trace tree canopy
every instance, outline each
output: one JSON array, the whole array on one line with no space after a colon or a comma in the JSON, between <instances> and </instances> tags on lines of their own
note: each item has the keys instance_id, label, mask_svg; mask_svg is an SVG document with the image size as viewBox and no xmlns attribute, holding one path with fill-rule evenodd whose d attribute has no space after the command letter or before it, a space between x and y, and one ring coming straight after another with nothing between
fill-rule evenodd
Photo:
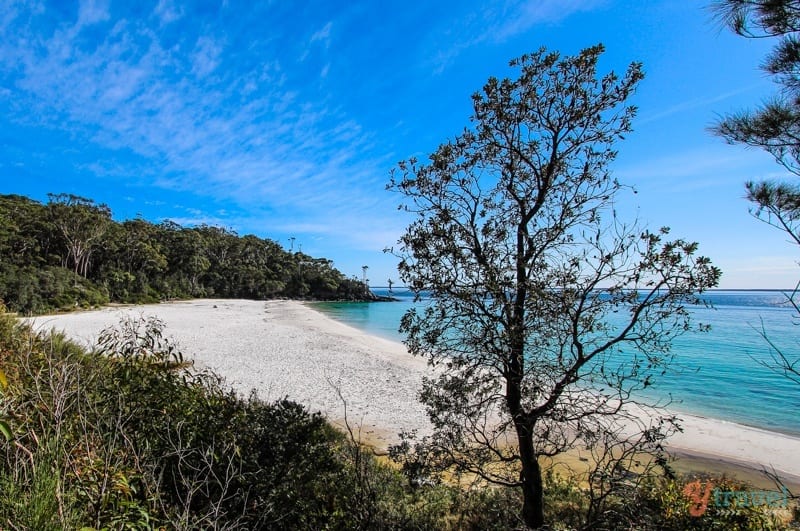
<instances>
[{"instance_id":1,"label":"tree canopy","mask_svg":"<svg viewBox=\"0 0 800 531\"><path fill-rule=\"evenodd\" d=\"M796 0L721 0L713 6L722 23L738 34L748 38L776 38L777 43L762 65L764 71L775 78L779 88L778 93L773 98L754 110L727 116L713 127L712 131L731 143L760 148L771 154L779 164L796 176L800 176L800 3ZM755 205L751 212L759 219L785 232L792 243L800 245L800 186L795 182L769 180L761 181L746 182L747 198ZM764 364L800 384L800 357L794 357L778 348L764 335L770 347L770 358ZM786 297L799 315L800 303L797 298L800 281L793 292Z\"/></svg>"},{"instance_id":2,"label":"tree canopy","mask_svg":"<svg viewBox=\"0 0 800 531\"><path fill-rule=\"evenodd\" d=\"M795 175L800 175L800 41L797 36L800 31L800 3L795 0L722 0L712 5L718 18L725 26L742 36L750 38L776 38L778 43L761 66L765 73L773 76L778 85L778 91L773 97L758 107L726 116L713 126L712 132L731 143L760 148L771 154L779 164ZM754 181L746 182L747 198L755 205L753 212L757 217L787 232L795 243L800 244L800 187L794 182Z\"/></svg>"},{"instance_id":3,"label":"tree canopy","mask_svg":"<svg viewBox=\"0 0 800 531\"><path fill-rule=\"evenodd\" d=\"M349 300L366 300L370 293L358 279L345 277L329 260L284 250L277 242L252 235L240 236L233 231L211 226L183 227L168 221L155 224L140 218L115 222L107 206L82 197L65 194L51 194L46 205L22 196L0 195L0 298L11 310L28 313L115 302L139 303L178 298L207 297L263 299L277 297Z\"/></svg>"},{"instance_id":4,"label":"tree canopy","mask_svg":"<svg viewBox=\"0 0 800 531\"><path fill-rule=\"evenodd\" d=\"M618 220L614 207L620 187L607 168L616 155L613 145L630 131L635 108L624 104L643 76L640 63L632 63L624 75L596 73L603 46L597 45L568 58L544 49L511 61L518 78L490 79L474 97L471 126L440 146L425 163L412 159L400 163L388 187L404 196L403 208L417 215L399 242L400 277L412 290L429 293L432 301L424 310L410 310L400 325L411 351L443 367L440 377L426 380L421 396L436 430L420 447L438 460L497 484L521 489L523 496L522 519L533 529L544 525L544 487L539 459L579 446L638 444L653 450L661 440L663 425L640 426L639 436L621 438L618 420L637 391L648 386L669 361L669 340L691 327L686 305L697 301L695 294L717 284L720 272L705 258L696 256L697 244L682 240L667 241L667 228L653 234ZM607 460L597 464L609 472L615 468Z\"/></svg>"}]
</instances>

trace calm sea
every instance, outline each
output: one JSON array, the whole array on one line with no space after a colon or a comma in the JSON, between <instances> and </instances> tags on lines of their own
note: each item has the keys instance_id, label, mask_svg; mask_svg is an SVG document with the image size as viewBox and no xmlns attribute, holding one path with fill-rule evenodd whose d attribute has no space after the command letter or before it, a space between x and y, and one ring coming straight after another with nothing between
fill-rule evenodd
<instances>
[{"instance_id":1,"label":"calm sea","mask_svg":"<svg viewBox=\"0 0 800 531\"><path fill-rule=\"evenodd\" d=\"M686 334L673 341L673 351L676 355L673 372L659 378L652 392L661 397L671 397L673 410L735 422L769 430L800 435L800 385L765 368L758 360L769 360L770 350L761 333L765 332L771 341L792 359L800 358L800 321L794 317L794 310L787 304L786 295L776 291L713 291L703 297L713 304L713 308L699 307L693 310L695 321L711 325L711 332ZM392 294L400 302L378 303L318 303L316 307L336 319L372 334L398 341L404 339L397 330L402 316L413 304L413 295L407 291L395 289ZM388 290L374 289L376 294L386 294Z\"/></svg>"}]
</instances>

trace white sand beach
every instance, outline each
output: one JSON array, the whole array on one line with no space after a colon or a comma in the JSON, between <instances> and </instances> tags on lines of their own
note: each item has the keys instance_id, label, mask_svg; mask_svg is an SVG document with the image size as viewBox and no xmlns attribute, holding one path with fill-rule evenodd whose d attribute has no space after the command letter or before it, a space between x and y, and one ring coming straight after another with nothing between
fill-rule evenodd
<instances>
[{"instance_id":1,"label":"white sand beach","mask_svg":"<svg viewBox=\"0 0 800 531\"><path fill-rule=\"evenodd\" d=\"M166 323L166 335L175 340L186 357L193 359L197 368L209 368L225 378L228 385L245 395L254 389L261 399L274 400L285 396L327 416L332 421L341 423L345 415L343 398L347 405L347 418L354 425L361 425L363 438L380 447L396 442L399 431L417 429L423 434L431 428L424 409L416 398L423 377L433 371L424 360L410 355L403 344L372 336L336 321L297 301L195 300L154 305L109 308L93 311L39 317L33 320L35 328L60 330L84 345L92 345L102 329L116 324L125 315L156 315ZM728 422L688 415L680 415L684 431L670 438L670 447L680 453L705 458L707 462L734 463L754 469L773 469L792 482L800 483L800 439Z\"/></svg>"},{"instance_id":2,"label":"white sand beach","mask_svg":"<svg viewBox=\"0 0 800 531\"><path fill-rule=\"evenodd\" d=\"M254 390L261 399L272 401L286 396L314 411L320 411L332 421L341 424L345 417L345 402L348 422L361 427L363 437L381 446L396 442L398 432L417 428L423 431L430 428L424 408L416 399L422 376L430 370L424 360L411 356L402 344L371 336L336 321L295 301L207 300L106 308L99 310L38 317L33 320L35 329L57 329L85 346L93 345L102 329L115 325L125 316L156 316L165 322L165 336L172 338L186 358L194 360L196 369L208 368L224 378L227 385L244 395Z\"/></svg>"}]
</instances>

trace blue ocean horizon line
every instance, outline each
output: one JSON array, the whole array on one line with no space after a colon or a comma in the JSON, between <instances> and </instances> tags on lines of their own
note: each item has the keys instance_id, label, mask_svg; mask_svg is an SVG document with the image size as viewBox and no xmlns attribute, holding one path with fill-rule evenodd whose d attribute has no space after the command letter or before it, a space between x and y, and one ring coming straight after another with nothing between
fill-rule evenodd
<instances>
[{"instance_id":1,"label":"blue ocean horizon line","mask_svg":"<svg viewBox=\"0 0 800 531\"><path fill-rule=\"evenodd\" d=\"M760 331L765 332L773 343L792 359L800 358L800 329L795 326L795 309L787 304L786 292L779 290L726 290L706 291L705 298L710 298L711 306L698 305L691 308L695 320L711 327L708 333L687 333L675 339L672 348L675 358L671 371L656 381L648 396L656 399L672 401L670 407L674 412L728 421L800 438L800 417L797 413L797 405L800 401L800 386L786 378L769 370L760 363L769 360L770 350ZM398 330L401 316L415 304L411 291L398 293L395 285L392 290L397 302L375 303L315 303L314 307L335 319L371 334L401 343L405 338ZM389 292L373 287L377 295L385 295Z\"/></svg>"},{"instance_id":2,"label":"blue ocean horizon line","mask_svg":"<svg viewBox=\"0 0 800 531\"><path fill-rule=\"evenodd\" d=\"M800 287L784 288L786 289L774 288L716 288L706 290L700 295L701 299L704 294L717 294L730 292L743 293L778 293L784 295L790 295L797 292L800 297ZM412 289L406 286L393 285L391 289L387 286L369 286L370 290L377 295L390 295L397 292L402 292L415 293ZM608 288L599 288L595 291L606 291ZM429 290L421 290L420 293L427 293Z\"/></svg>"},{"instance_id":3,"label":"blue ocean horizon line","mask_svg":"<svg viewBox=\"0 0 800 531\"><path fill-rule=\"evenodd\" d=\"M792 293L796 291L800 292L800 288L796 287L791 288L714 288L708 289L703 293L716 293L729 291L752 292L765 292L788 293ZM396 284L392 284L391 290L394 291L398 290L413 291L407 286L400 286ZM390 290L389 286L369 286L369 290ZM601 291L608 288L597 288Z\"/></svg>"}]
</instances>

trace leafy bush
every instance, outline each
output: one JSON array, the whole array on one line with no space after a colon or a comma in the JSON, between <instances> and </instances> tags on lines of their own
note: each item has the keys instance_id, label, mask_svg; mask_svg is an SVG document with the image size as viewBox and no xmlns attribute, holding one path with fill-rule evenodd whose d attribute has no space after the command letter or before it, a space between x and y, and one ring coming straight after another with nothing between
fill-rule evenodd
<instances>
[{"instance_id":1,"label":"leafy bush","mask_svg":"<svg viewBox=\"0 0 800 531\"><path fill-rule=\"evenodd\" d=\"M47 491L68 493L59 503L68 503L83 522L98 528L115 527L122 521L192 528L210 525L254 528L319 527L329 519L329 486L341 468L335 449L342 439L319 415L310 415L300 406L285 400L270 405L253 398L243 400L224 390L214 375L190 373L173 346L160 335L159 323L123 327L123 334L106 336L107 349L88 354L58 335L36 336L28 328L15 325L8 316L0 316L0 353L10 381L8 391L3 396L3 410L15 412L10 421L16 439L5 447L5 455L0 466L0 479L17 487L0 493L5 519L14 522L30 521L13 499L37 500L38 505L50 507L40 495ZM44 480L59 482L59 488L40 488ZM44 449L55 464L42 466ZM56 527L67 525L65 515ZM53 475L41 475L52 468Z\"/></svg>"},{"instance_id":2,"label":"leafy bush","mask_svg":"<svg viewBox=\"0 0 800 531\"><path fill-rule=\"evenodd\" d=\"M30 266L20 267L0 263L0 300L6 301L9 310L25 314L38 314L56 310L72 310L76 308L87 308L107 304L109 300L108 291L71 271L60 267L48 266L38 268Z\"/></svg>"},{"instance_id":3,"label":"leafy bush","mask_svg":"<svg viewBox=\"0 0 800 531\"><path fill-rule=\"evenodd\" d=\"M27 326L0 312L0 367L7 381L0 396L0 415L12 431L12 441L0 440L0 529L67 529L85 526L97 529L407 529L411 530L520 529L517 513L521 498L513 488L466 488L446 482L413 482L398 469L376 458L371 451L327 424L323 418L286 399L267 404L253 396L241 398L228 391L214 373L194 371L164 333L159 320L127 321L103 334L96 350L88 353L58 334L37 335ZM647 483L613 498L596 521L585 522L588 499L578 483L547 474L547 512L553 529L780 529L780 524L769 511L736 509L723 514L712 507L701 517L690 517L682 483L665 479ZM714 479L718 487L735 491L747 486Z\"/></svg>"}]
</instances>

